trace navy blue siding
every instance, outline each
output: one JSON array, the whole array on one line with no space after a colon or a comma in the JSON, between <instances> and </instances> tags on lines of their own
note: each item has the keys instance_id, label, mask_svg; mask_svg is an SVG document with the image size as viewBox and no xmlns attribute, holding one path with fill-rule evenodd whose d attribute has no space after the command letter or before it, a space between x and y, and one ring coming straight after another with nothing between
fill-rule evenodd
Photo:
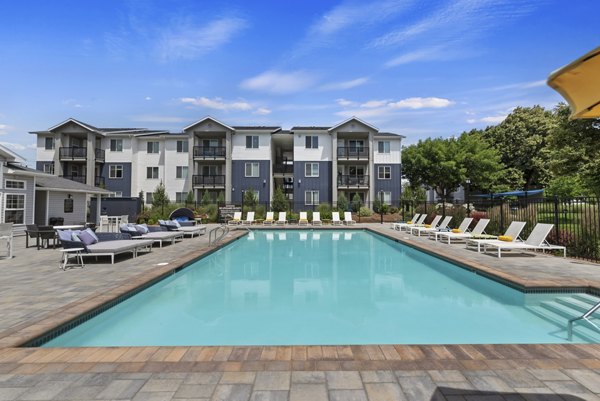
<instances>
[{"instance_id":1,"label":"navy blue siding","mask_svg":"<svg viewBox=\"0 0 600 401\"><path fill-rule=\"evenodd\" d=\"M107 190L112 191L121 191L123 197L131 197L131 187L132 167L131 163L105 163L102 169L101 174L105 179L105 186ZM110 165L123 165L123 177L119 179L114 179L109 178Z\"/></svg>"},{"instance_id":2,"label":"navy blue siding","mask_svg":"<svg viewBox=\"0 0 600 401\"><path fill-rule=\"evenodd\" d=\"M36 170L42 171L43 173L44 169L44 166L49 164L53 164L53 162L51 161L37 161L36 164Z\"/></svg>"},{"instance_id":3,"label":"navy blue siding","mask_svg":"<svg viewBox=\"0 0 600 401\"><path fill-rule=\"evenodd\" d=\"M391 192L392 204L397 204L400 198L401 194L401 164L374 164L374 178L375 182L374 186L375 192L375 196L379 196L379 191ZM387 180L382 180L378 179L378 166L391 166L391 179Z\"/></svg>"},{"instance_id":4,"label":"navy blue siding","mask_svg":"<svg viewBox=\"0 0 600 401\"><path fill-rule=\"evenodd\" d=\"M294 161L294 202L297 208L303 209L305 202L305 191L314 190L319 191L319 203L330 203L332 198L332 193L331 189L332 181L332 163L328 161L323 161L319 162L319 177L305 177L305 163L315 163L308 161Z\"/></svg>"},{"instance_id":5,"label":"navy blue siding","mask_svg":"<svg viewBox=\"0 0 600 401\"><path fill-rule=\"evenodd\" d=\"M242 190L251 189L259 192L259 202L264 203L269 202L270 196L270 160L232 160L232 203L241 203L242 197ZM259 163L259 177L245 177L245 163L249 163L247 162Z\"/></svg>"}]
</instances>

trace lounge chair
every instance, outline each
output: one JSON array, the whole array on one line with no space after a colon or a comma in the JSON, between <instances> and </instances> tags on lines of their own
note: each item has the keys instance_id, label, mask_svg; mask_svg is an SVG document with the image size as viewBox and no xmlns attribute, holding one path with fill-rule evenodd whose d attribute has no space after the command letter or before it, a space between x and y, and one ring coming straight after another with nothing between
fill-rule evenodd
<instances>
[{"instance_id":1,"label":"lounge chair","mask_svg":"<svg viewBox=\"0 0 600 401\"><path fill-rule=\"evenodd\" d=\"M418 220L417 220L412 223L396 223L394 228L397 230L401 231L405 230L408 231L413 227L423 226L424 224L425 219L427 218L427 214L426 213L419 216Z\"/></svg>"},{"instance_id":2,"label":"lounge chair","mask_svg":"<svg viewBox=\"0 0 600 401\"><path fill-rule=\"evenodd\" d=\"M460 233L465 233L468 229L473 219L469 217L465 217L457 229L451 230L437 230L434 232L430 232L430 240L433 236L436 242L438 239L443 234L445 234L449 232ZM445 226L444 229L446 228Z\"/></svg>"},{"instance_id":3,"label":"lounge chair","mask_svg":"<svg viewBox=\"0 0 600 401\"><path fill-rule=\"evenodd\" d=\"M458 241L470 239L470 238L485 235L485 229L489 223L490 219L480 219L472 231L468 231L457 233L451 232L447 232L439 233L436 237L436 241L439 236L440 241L446 240L449 245L453 239Z\"/></svg>"},{"instance_id":4,"label":"lounge chair","mask_svg":"<svg viewBox=\"0 0 600 401\"><path fill-rule=\"evenodd\" d=\"M300 225L304 225L308 226L309 220L308 222L307 212L300 212L298 223L299 227Z\"/></svg>"},{"instance_id":5,"label":"lounge chair","mask_svg":"<svg viewBox=\"0 0 600 401\"><path fill-rule=\"evenodd\" d=\"M129 224L120 224L120 232L130 234L132 239L137 240L151 240L159 243L159 247L162 248L164 242L169 242L173 244L178 240L183 240L184 236L184 232L180 231L171 231L161 226L158 227L154 226L145 227L149 230L147 232L141 231L140 228L135 225Z\"/></svg>"},{"instance_id":6,"label":"lounge chair","mask_svg":"<svg viewBox=\"0 0 600 401\"><path fill-rule=\"evenodd\" d=\"M501 258L502 251L513 250L521 250L519 251L532 250L534 251L539 250L562 250L565 258L566 256L566 247L562 246L549 244L546 239L548 235L551 231L554 225L552 224L538 223L534 228L526 240L522 242L510 242L497 240L490 242L484 244L484 252L487 252L488 247L497 249L497 254L498 258Z\"/></svg>"},{"instance_id":7,"label":"lounge chair","mask_svg":"<svg viewBox=\"0 0 600 401\"><path fill-rule=\"evenodd\" d=\"M274 223L274 212L268 212L267 211L265 220L263 221L263 225L273 225Z\"/></svg>"},{"instance_id":8,"label":"lounge chair","mask_svg":"<svg viewBox=\"0 0 600 401\"><path fill-rule=\"evenodd\" d=\"M12 259L13 239L13 233L12 231L13 227L13 223L3 223L1 224L0 225L0 241L5 240L7 243L6 247L7 245L6 251L7 249L7 253L6 257L10 259L11 257Z\"/></svg>"},{"instance_id":9,"label":"lounge chair","mask_svg":"<svg viewBox=\"0 0 600 401\"><path fill-rule=\"evenodd\" d=\"M352 215L351 212L347 212L349 211L345 212L344 213L344 224L349 225L354 225L356 222L352 219Z\"/></svg>"},{"instance_id":10,"label":"lounge chair","mask_svg":"<svg viewBox=\"0 0 600 401\"><path fill-rule=\"evenodd\" d=\"M416 223L419 218L422 215L418 213L416 214L415 214L413 218L407 222L402 222L392 223L391 229L399 230L399 227L397 227L398 225L405 224L411 224Z\"/></svg>"},{"instance_id":11,"label":"lounge chair","mask_svg":"<svg viewBox=\"0 0 600 401\"><path fill-rule=\"evenodd\" d=\"M410 229L411 234L415 235L420 236L422 232L428 232L427 230L431 229L432 228L436 229L442 217L441 215L436 215L431 222L422 226L412 227Z\"/></svg>"},{"instance_id":12,"label":"lounge chair","mask_svg":"<svg viewBox=\"0 0 600 401\"><path fill-rule=\"evenodd\" d=\"M520 234L524 227L526 223L525 222L513 221L509 226L503 236L512 238L512 242L520 241ZM481 252L481 247L487 243L490 243L498 240L497 237L491 239L487 238L482 239L474 238L468 239L466 243L466 248L473 247L477 246L477 253Z\"/></svg>"},{"instance_id":13,"label":"lounge chair","mask_svg":"<svg viewBox=\"0 0 600 401\"><path fill-rule=\"evenodd\" d=\"M247 213L246 220L244 220L242 221L242 225L252 225L254 221L254 218L255 212L252 211Z\"/></svg>"},{"instance_id":14,"label":"lounge chair","mask_svg":"<svg viewBox=\"0 0 600 401\"><path fill-rule=\"evenodd\" d=\"M320 218L320 212L313 212L312 221L312 225L314 226L318 225L321 226L322 224L322 222Z\"/></svg>"},{"instance_id":15,"label":"lounge chair","mask_svg":"<svg viewBox=\"0 0 600 401\"><path fill-rule=\"evenodd\" d=\"M196 216L193 210L184 206L173 211L169 216L169 220L175 220L179 222L182 227L193 226L197 224Z\"/></svg>"},{"instance_id":16,"label":"lounge chair","mask_svg":"<svg viewBox=\"0 0 600 401\"><path fill-rule=\"evenodd\" d=\"M59 239L64 249L75 248L83 248L82 256L110 256L113 265L115 255L132 252L133 257L137 257L140 251L151 251L153 240L141 240L135 241L131 240L131 235L126 233L94 233L99 241L87 245L82 239L78 240L73 239L71 234L62 237L59 229ZM70 236L72 239L65 239Z\"/></svg>"},{"instance_id":17,"label":"lounge chair","mask_svg":"<svg viewBox=\"0 0 600 401\"><path fill-rule=\"evenodd\" d=\"M277 225L283 225L287 224L286 213L287 212L279 212L278 220L276 222Z\"/></svg>"},{"instance_id":18,"label":"lounge chair","mask_svg":"<svg viewBox=\"0 0 600 401\"><path fill-rule=\"evenodd\" d=\"M206 226L202 225L182 226L180 221L176 220L172 220L168 221L159 220L159 225L163 228L167 229L167 231L174 231L183 232L184 236L189 235L191 239L196 235L206 234Z\"/></svg>"},{"instance_id":19,"label":"lounge chair","mask_svg":"<svg viewBox=\"0 0 600 401\"><path fill-rule=\"evenodd\" d=\"M339 212L332 212L332 225L341 225L342 223L342 221L340 219Z\"/></svg>"},{"instance_id":20,"label":"lounge chair","mask_svg":"<svg viewBox=\"0 0 600 401\"><path fill-rule=\"evenodd\" d=\"M234 212L234 214L233 218L228 221L227 224L230 225L237 225L241 224L242 216L242 212Z\"/></svg>"}]
</instances>

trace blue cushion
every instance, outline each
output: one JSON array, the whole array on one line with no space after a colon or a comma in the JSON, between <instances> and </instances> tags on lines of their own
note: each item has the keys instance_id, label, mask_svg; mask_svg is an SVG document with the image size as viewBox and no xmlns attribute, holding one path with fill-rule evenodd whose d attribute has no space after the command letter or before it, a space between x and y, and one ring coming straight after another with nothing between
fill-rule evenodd
<instances>
[{"instance_id":1,"label":"blue cushion","mask_svg":"<svg viewBox=\"0 0 600 401\"><path fill-rule=\"evenodd\" d=\"M58 236L60 240L67 241L72 241L72 232L69 228L69 230L57 230Z\"/></svg>"},{"instance_id":2,"label":"blue cushion","mask_svg":"<svg viewBox=\"0 0 600 401\"><path fill-rule=\"evenodd\" d=\"M178 220L173 220L168 222L167 221L167 225L177 227L175 228L179 228L182 226L180 225Z\"/></svg>"},{"instance_id":3,"label":"blue cushion","mask_svg":"<svg viewBox=\"0 0 600 401\"><path fill-rule=\"evenodd\" d=\"M79 239L86 245L90 245L95 243L98 242L95 238L86 231L83 231L78 234Z\"/></svg>"},{"instance_id":4,"label":"blue cushion","mask_svg":"<svg viewBox=\"0 0 600 401\"><path fill-rule=\"evenodd\" d=\"M99 240L97 236L94 231L90 228L86 228L85 231L86 232L94 238L97 243Z\"/></svg>"},{"instance_id":5,"label":"blue cushion","mask_svg":"<svg viewBox=\"0 0 600 401\"><path fill-rule=\"evenodd\" d=\"M173 220L178 221L182 221L184 222L189 220L188 218L184 216L179 216L181 217L177 217Z\"/></svg>"},{"instance_id":6,"label":"blue cushion","mask_svg":"<svg viewBox=\"0 0 600 401\"><path fill-rule=\"evenodd\" d=\"M140 224L134 226L137 232L141 234L145 234L149 232L149 230L146 224Z\"/></svg>"}]
</instances>

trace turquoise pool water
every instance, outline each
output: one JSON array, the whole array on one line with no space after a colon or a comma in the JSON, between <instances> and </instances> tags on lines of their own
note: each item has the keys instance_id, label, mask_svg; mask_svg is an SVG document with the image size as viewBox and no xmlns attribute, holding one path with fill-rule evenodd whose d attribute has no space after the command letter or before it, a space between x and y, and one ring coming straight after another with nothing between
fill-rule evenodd
<instances>
[{"instance_id":1,"label":"turquoise pool water","mask_svg":"<svg viewBox=\"0 0 600 401\"><path fill-rule=\"evenodd\" d=\"M534 343L566 342L564 328L539 317L527 308L557 295L525 294L426 254L367 231L255 231L54 339L43 346L253 345L368 344Z\"/></svg>"}]
</instances>

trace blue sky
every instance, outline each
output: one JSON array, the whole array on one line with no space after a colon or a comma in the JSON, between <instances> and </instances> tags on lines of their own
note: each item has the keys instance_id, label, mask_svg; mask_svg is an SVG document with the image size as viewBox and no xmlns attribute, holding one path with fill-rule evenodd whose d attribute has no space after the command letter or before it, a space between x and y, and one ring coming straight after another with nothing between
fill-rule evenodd
<instances>
[{"instance_id":1,"label":"blue sky","mask_svg":"<svg viewBox=\"0 0 600 401\"><path fill-rule=\"evenodd\" d=\"M232 125L333 125L355 115L382 130L403 134L408 144L427 137L449 136L500 122L515 107L539 104L550 108L562 99L544 83L549 73L599 45L600 24L596 21L600 6L596 0L559 1L543 0L491 0L273 1L29 1L2 2L0 17L0 141L27 158L30 163L35 162L34 137L27 132L46 129L70 117L101 127L144 127L179 131L185 126L208 115Z\"/></svg>"}]
</instances>

